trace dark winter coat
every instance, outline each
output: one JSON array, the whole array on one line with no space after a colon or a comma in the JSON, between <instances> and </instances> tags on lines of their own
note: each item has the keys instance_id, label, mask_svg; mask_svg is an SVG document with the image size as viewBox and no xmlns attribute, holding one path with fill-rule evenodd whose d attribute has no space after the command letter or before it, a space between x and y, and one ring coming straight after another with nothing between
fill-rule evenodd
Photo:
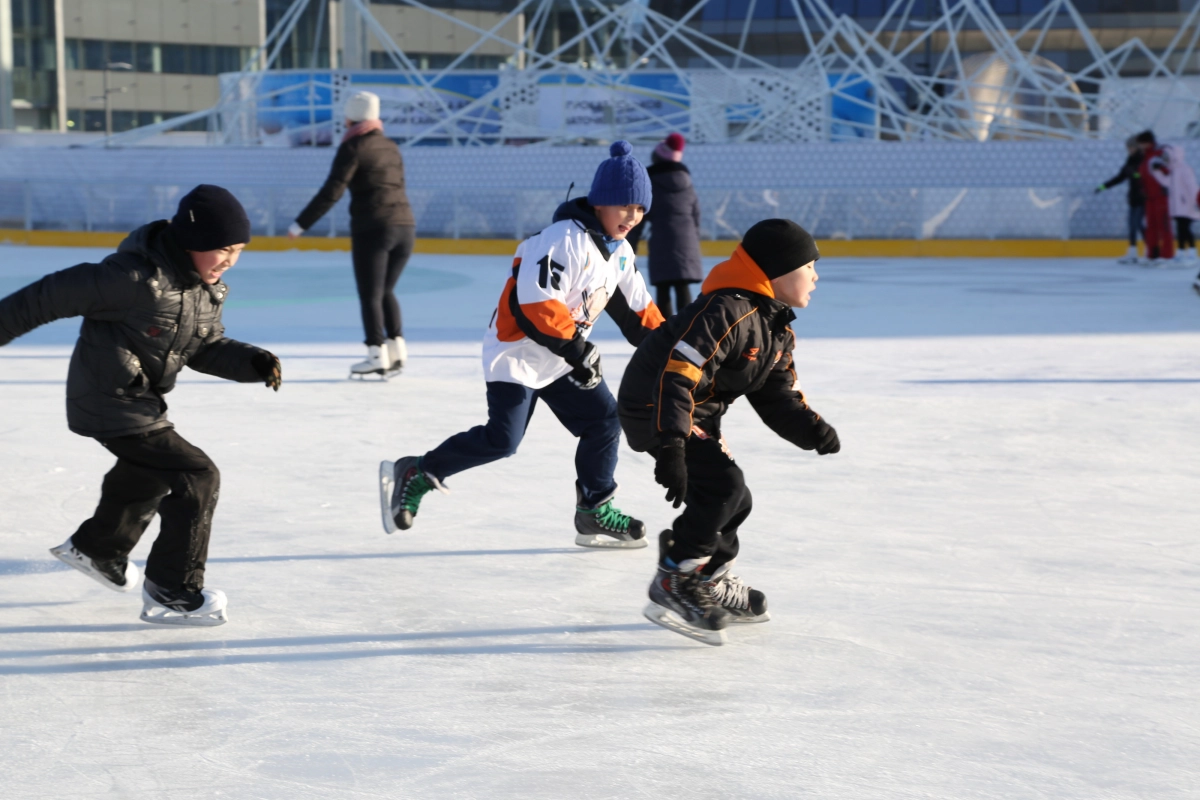
<instances>
[{"instance_id":1,"label":"dark winter coat","mask_svg":"<svg viewBox=\"0 0 1200 800\"><path fill-rule=\"evenodd\" d=\"M768 279L740 245L731 258L713 269L696 300L649 335L638 348L624 374L618 394L618 409L632 449L645 451L665 436L689 436L695 426L710 434L719 433L720 420L730 404L744 395L762 420L780 436L807 450L815 446L814 429L821 417L807 405L793 366L794 335L789 324L795 317L790 307L775 299Z\"/></svg>"},{"instance_id":2,"label":"dark winter coat","mask_svg":"<svg viewBox=\"0 0 1200 800\"><path fill-rule=\"evenodd\" d=\"M648 271L651 284L679 281L700 282L704 277L700 248L700 206L688 168L681 163L658 160L647 169L652 184L653 202L644 222L631 232L630 243L635 249L646 223L650 224Z\"/></svg>"},{"instance_id":3,"label":"dark winter coat","mask_svg":"<svg viewBox=\"0 0 1200 800\"><path fill-rule=\"evenodd\" d=\"M222 308L229 288L223 283L204 285L186 252L176 244L164 220L134 230L120 245L117 252L97 264L82 264L47 276L0 301L0 346L52 320L76 316L85 317L69 368L67 382L67 414L69 427L75 433L100 439L147 433L172 426L166 416L167 406L163 396L174 388L176 377L185 365L197 371L240 382L257 382L264 379L251 363L255 355L267 351L223 337Z\"/></svg>"},{"instance_id":4,"label":"dark winter coat","mask_svg":"<svg viewBox=\"0 0 1200 800\"><path fill-rule=\"evenodd\" d=\"M397 145L380 131L372 131L345 141L339 146L326 182L296 219L298 225L307 231L334 206L348 187L351 194L350 213L352 234L392 226L415 226L415 220L406 194L404 165Z\"/></svg>"},{"instance_id":5,"label":"dark winter coat","mask_svg":"<svg viewBox=\"0 0 1200 800\"><path fill-rule=\"evenodd\" d=\"M1146 202L1146 196L1142 185L1140 173L1143 157L1139 151L1129 156L1117 175L1102 184L1106 190L1122 182L1128 181L1127 198L1129 206L1144 206Z\"/></svg>"}]
</instances>

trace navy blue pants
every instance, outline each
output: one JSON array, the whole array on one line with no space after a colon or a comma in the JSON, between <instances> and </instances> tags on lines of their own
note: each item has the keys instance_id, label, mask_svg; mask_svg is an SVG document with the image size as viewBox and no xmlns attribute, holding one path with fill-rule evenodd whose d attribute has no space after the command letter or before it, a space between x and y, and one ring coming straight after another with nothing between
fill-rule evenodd
<instances>
[{"instance_id":1,"label":"navy blue pants","mask_svg":"<svg viewBox=\"0 0 1200 800\"><path fill-rule=\"evenodd\" d=\"M422 458L422 468L442 481L454 474L510 456L516 452L539 400L543 401L571 433L579 439L574 460L585 507L594 507L612 495L616 489L615 474L621 430L615 400L605 382L590 390L581 389L564 377L541 389L533 389L519 384L503 382L487 382L488 422L450 437Z\"/></svg>"},{"instance_id":2,"label":"navy blue pants","mask_svg":"<svg viewBox=\"0 0 1200 800\"><path fill-rule=\"evenodd\" d=\"M1128 234L1129 242L1131 247L1136 247L1139 235L1142 235L1145 221L1145 205L1130 205L1128 213Z\"/></svg>"}]
</instances>

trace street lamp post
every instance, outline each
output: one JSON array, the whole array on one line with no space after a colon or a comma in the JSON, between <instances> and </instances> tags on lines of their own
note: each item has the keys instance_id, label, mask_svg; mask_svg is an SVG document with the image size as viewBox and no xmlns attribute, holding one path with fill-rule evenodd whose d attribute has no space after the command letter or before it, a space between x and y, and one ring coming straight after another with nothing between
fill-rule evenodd
<instances>
[{"instance_id":1,"label":"street lamp post","mask_svg":"<svg viewBox=\"0 0 1200 800\"><path fill-rule=\"evenodd\" d=\"M105 129L106 139L112 136L112 114L110 96L114 93L122 93L128 91L128 86L109 89L109 71L114 70L132 70L134 66L125 62L107 62L103 74L103 94L105 117Z\"/></svg>"}]
</instances>

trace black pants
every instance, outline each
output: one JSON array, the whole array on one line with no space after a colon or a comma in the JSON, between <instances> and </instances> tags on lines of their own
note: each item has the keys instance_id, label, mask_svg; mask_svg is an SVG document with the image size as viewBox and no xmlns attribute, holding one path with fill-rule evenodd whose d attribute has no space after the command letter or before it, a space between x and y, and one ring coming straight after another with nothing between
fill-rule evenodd
<instances>
[{"instance_id":1,"label":"black pants","mask_svg":"<svg viewBox=\"0 0 1200 800\"><path fill-rule=\"evenodd\" d=\"M739 551L738 529L752 511L752 497L744 479L744 475L727 450L719 433L699 433L694 430L686 442L685 457L688 474L688 483L682 513L673 521L671 541L665 555L676 563L693 558L712 557L704 571L711 574L716 568L734 559ZM636 451L649 452L657 458L657 447L652 444L650 422L622 416L621 421L630 447Z\"/></svg>"},{"instance_id":2,"label":"black pants","mask_svg":"<svg viewBox=\"0 0 1200 800\"><path fill-rule=\"evenodd\" d=\"M365 345L381 346L387 339L403 336L401 312L394 290L412 252L415 238L415 229L411 226L391 226L352 234L352 258L365 335Z\"/></svg>"},{"instance_id":3,"label":"black pants","mask_svg":"<svg viewBox=\"0 0 1200 800\"><path fill-rule=\"evenodd\" d=\"M73 545L87 557L104 560L129 556L157 512L161 517L161 530L151 549L145 572L151 581L167 589L185 588L196 591L202 588L213 514L218 500L220 477L218 469L205 453L178 435L172 428L147 435L101 440L101 444L119 459L104 479L100 502L92 518L83 523L73 537Z\"/></svg>"},{"instance_id":4,"label":"black pants","mask_svg":"<svg viewBox=\"0 0 1200 800\"><path fill-rule=\"evenodd\" d=\"M681 281L656 282L656 304L665 318L673 317L676 307L672 306L671 292L674 288L677 309L681 310L691 303L692 299L690 288L691 281Z\"/></svg>"},{"instance_id":5,"label":"black pants","mask_svg":"<svg viewBox=\"0 0 1200 800\"><path fill-rule=\"evenodd\" d=\"M1196 241L1192 229L1192 219L1187 217L1175 217L1176 229L1176 237L1178 245L1178 250L1196 247Z\"/></svg>"}]
</instances>

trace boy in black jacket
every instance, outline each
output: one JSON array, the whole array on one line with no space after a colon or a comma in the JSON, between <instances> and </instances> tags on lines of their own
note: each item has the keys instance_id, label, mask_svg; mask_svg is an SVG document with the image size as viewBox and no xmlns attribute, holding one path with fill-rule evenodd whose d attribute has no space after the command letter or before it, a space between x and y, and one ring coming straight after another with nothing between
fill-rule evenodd
<instances>
[{"instance_id":1,"label":"boy in black jacket","mask_svg":"<svg viewBox=\"0 0 1200 800\"><path fill-rule=\"evenodd\" d=\"M685 509L660 539L660 561L645 614L653 622L709 644L724 644L727 621L760 622L768 620L765 595L745 585L728 571L739 550L737 530L751 512L751 495L720 434L720 420L731 402L744 395L769 428L801 448L825 455L841 449L836 431L807 405L793 366L792 307L806 307L818 277L813 266L820 255L811 235L789 220L773 219L759 222L748 231L730 259L712 269L697 300L651 334L638 349L624 375L617 400L622 426L631 447L656 457L655 480L668 489L666 499Z\"/></svg>"},{"instance_id":2,"label":"boy in black jacket","mask_svg":"<svg viewBox=\"0 0 1200 800\"><path fill-rule=\"evenodd\" d=\"M221 311L228 291L220 276L235 264L250 235L250 224L242 205L222 187L201 184L183 198L173 221L155 221L131 233L114 253L98 264L83 264L51 274L0 301L0 347L47 322L76 315L84 318L67 377L67 419L72 432L96 439L119 460L104 480L98 509L67 541L50 553L113 591L129 592L138 584L138 570L127 558L157 512L162 527L148 558L143 589L143 620L151 623L212 626L226 622L226 598L222 591L204 588L204 572L211 525L219 491L219 471L206 454L179 435L167 417L164 395L172 390L183 366L237 382L262 382L277 391L281 380L280 361L268 351L224 337Z\"/></svg>"}]
</instances>

